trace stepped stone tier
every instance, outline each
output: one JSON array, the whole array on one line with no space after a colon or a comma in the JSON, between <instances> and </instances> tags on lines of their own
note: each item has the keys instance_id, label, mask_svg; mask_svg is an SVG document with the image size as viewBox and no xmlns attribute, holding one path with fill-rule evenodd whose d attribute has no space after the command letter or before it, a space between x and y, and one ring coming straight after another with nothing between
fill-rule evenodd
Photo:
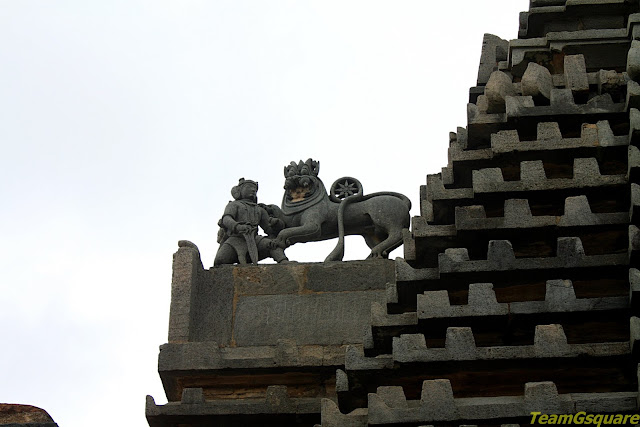
<instances>
[{"instance_id":1,"label":"stepped stone tier","mask_svg":"<svg viewBox=\"0 0 640 427\"><path fill-rule=\"evenodd\" d=\"M169 342L161 347L158 367L169 403L160 406L148 395L145 414L151 427L206 426L301 426L318 427L512 425L530 425L532 411L544 414L637 414L639 409L640 304L640 7L637 0L530 0L530 10L520 15L519 39L508 41L485 34L476 86L471 88L467 124L449 135L449 164L439 174L429 175L420 190L420 214L404 232L404 257L394 260L203 267L197 247L183 244L174 257Z\"/></svg>"}]
</instances>

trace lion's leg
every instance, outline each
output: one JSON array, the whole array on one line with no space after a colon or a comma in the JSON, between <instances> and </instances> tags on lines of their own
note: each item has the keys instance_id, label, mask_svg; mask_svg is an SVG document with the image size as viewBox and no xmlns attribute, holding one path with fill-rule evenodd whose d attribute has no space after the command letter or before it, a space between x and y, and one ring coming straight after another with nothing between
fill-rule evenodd
<instances>
[{"instance_id":1,"label":"lion's leg","mask_svg":"<svg viewBox=\"0 0 640 427\"><path fill-rule=\"evenodd\" d=\"M403 242L403 238L402 229L397 229L389 232L386 238L372 248L370 253L369 258L388 258L389 253L400 246Z\"/></svg>"},{"instance_id":2,"label":"lion's leg","mask_svg":"<svg viewBox=\"0 0 640 427\"><path fill-rule=\"evenodd\" d=\"M278 235L276 241L279 247L285 248L299 242L306 242L316 240L319 236L320 238L321 226L319 222L313 221L297 227L288 228L281 231Z\"/></svg>"},{"instance_id":3,"label":"lion's leg","mask_svg":"<svg viewBox=\"0 0 640 427\"><path fill-rule=\"evenodd\" d=\"M283 229L278 235L276 239L277 245L282 248L285 248L299 242L305 242L318 240L321 235L321 225L324 219L323 215L326 216L326 209L318 211L317 210L304 212L301 217L300 225Z\"/></svg>"},{"instance_id":4,"label":"lion's leg","mask_svg":"<svg viewBox=\"0 0 640 427\"><path fill-rule=\"evenodd\" d=\"M372 249L381 243L386 237L386 232L383 236L378 233L372 232L369 233L367 233L363 234L363 239L364 237L365 242L370 249Z\"/></svg>"}]
</instances>

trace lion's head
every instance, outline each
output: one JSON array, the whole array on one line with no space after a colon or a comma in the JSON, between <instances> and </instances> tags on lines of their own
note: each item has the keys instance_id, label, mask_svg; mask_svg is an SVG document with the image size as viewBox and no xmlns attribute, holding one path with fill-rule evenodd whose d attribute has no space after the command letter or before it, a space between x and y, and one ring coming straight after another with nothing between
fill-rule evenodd
<instances>
[{"instance_id":1,"label":"lion's head","mask_svg":"<svg viewBox=\"0 0 640 427\"><path fill-rule=\"evenodd\" d=\"M284 167L285 182L284 187L286 194L287 200L295 203L307 199L314 194L316 187L315 183L319 170L319 162L309 158L305 163L301 159L297 164L293 161L288 165Z\"/></svg>"}]
</instances>

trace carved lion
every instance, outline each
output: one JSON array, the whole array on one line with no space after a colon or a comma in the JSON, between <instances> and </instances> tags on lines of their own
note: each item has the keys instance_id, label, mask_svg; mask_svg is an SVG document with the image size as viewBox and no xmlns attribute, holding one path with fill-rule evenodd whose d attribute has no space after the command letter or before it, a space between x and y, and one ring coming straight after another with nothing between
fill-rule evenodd
<instances>
[{"instance_id":1,"label":"carved lion","mask_svg":"<svg viewBox=\"0 0 640 427\"><path fill-rule=\"evenodd\" d=\"M309 158L306 162L292 163L284 168L285 190L281 207L271 205L267 207L270 214L281 219L285 224L285 228L277 235L276 242L282 249L301 242L318 241L338 237L339 241L335 250L327 257L326 261L342 259L344 252L344 235L362 235L371 250L369 258L387 258L390 252L402 244L402 230L409 227L411 202L407 197L399 193L383 192L363 196L361 184L355 178L345 177L338 180L331 186L331 195L328 194L322 181L317 177L320 163Z\"/></svg>"}]
</instances>

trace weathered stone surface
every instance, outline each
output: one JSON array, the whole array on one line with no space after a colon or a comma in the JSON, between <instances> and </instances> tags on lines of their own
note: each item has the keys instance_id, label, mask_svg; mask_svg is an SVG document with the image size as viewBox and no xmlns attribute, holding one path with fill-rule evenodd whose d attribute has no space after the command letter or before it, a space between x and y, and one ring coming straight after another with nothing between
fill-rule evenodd
<instances>
[{"instance_id":1,"label":"weathered stone surface","mask_svg":"<svg viewBox=\"0 0 640 427\"><path fill-rule=\"evenodd\" d=\"M349 345L346 350L345 361L345 367L346 371L371 370L390 369L393 365L393 357L390 355L384 355L373 357L365 357L364 352L362 348L354 345Z\"/></svg>"},{"instance_id":2,"label":"weathered stone surface","mask_svg":"<svg viewBox=\"0 0 640 427\"><path fill-rule=\"evenodd\" d=\"M205 400L202 388L186 388L183 389L181 401L184 404L201 404L205 402Z\"/></svg>"},{"instance_id":3,"label":"weathered stone surface","mask_svg":"<svg viewBox=\"0 0 640 427\"><path fill-rule=\"evenodd\" d=\"M589 85L587 75L585 58L584 55L569 55L564 57L564 70L565 82L567 89L570 89L573 94L579 94L588 93L589 89Z\"/></svg>"},{"instance_id":4,"label":"weathered stone surface","mask_svg":"<svg viewBox=\"0 0 640 427\"><path fill-rule=\"evenodd\" d=\"M0 425L5 426L12 426L19 427L23 426L28 427L57 427L57 425L46 411L40 408L31 405L11 404L0 403Z\"/></svg>"},{"instance_id":5,"label":"weathered stone surface","mask_svg":"<svg viewBox=\"0 0 640 427\"><path fill-rule=\"evenodd\" d=\"M467 327L453 327L447 328L445 348L428 348L423 334L403 334L399 337L393 337L393 360L399 363L421 363L455 361L528 359L535 358L561 358L622 356L630 354L629 344L623 342L579 344L568 344L567 339L561 325L537 325L535 331L534 345L512 346L477 347L471 328Z\"/></svg>"},{"instance_id":6,"label":"weathered stone surface","mask_svg":"<svg viewBox=\"0 0 640 427\"><path fill-rule=\"evenodd\" d=\"M498 62L506 60L508 55L509 42L494 35L485 33L483 39L480 62L477 81L477 85L483 85L487 83L491 75L497 67Z\"/></svg>"},{"instance_id":7,"label":"weathered stone surface","mask_svg":"<svg viewBox=\"0 0 640 427\"><path fill-rule=\"evenodd\" d=\"M640 80L640 41L636 40L632 40L631 47L628 52L627 61L627 66L626 71L629 77L635 81Z\"/></svg>"},{"instance_id":8,"label":"weathered stone surface","mask_svg":"<svg viewBox=\"0 0 640 427\"><path fill-rule=\"evenodd\" d=\"M512 82L512 78L503 72L501 71L496 71L491 73L490 77L486 84L484 93L487 98L487 113L500 113L505 112L505 96L516 96L517 93Z\"/></svg>"},{"instance_id":9,"label":"weathered stone surface","mask_svg":"<svg viewBox=\"0 0 640 427\"><path fill-rule=\"evenodd\" d=\"M541 161L529 161L521 163L522 176L520 181L505 181L500 168L490 168L473 171L473 193L497 193L558 190L576 188L602 187L607 186L622 185L626 184L626 177L622 175L601 175L596 158L577 158L574 162L574 174L572 179L562 178L551 178L542 177L543 166Z\"/></svg>"},{"instance_id":10,"label":"weathered stone surface","mask_svg":"<svg viewBox=\"0 0 640 427\"><path fill-rule=\"evenodd\" d=\"M321 412L322 418L322 422L321 427L367 427L368 423L367 410L366 408L360 408L355 410L348 414L342 414L337 404L329 399L322 399L322 408Z\"/></svg>"},{"instance_id":11,"label":"weathered stone surface","mask_svg":"<svg viewBox=\"0 0 640 427\"><path fill-rule=\"evenodd\" d=\"M166 372L198 370L249 369L282 367L339 366L343 363L345 352L345 346L336 345L332 346L322 346L318 345L298 346L289 340L279 340L275 346L221 347L215 342L184 343L176 344L166 344L160 347L159 366L158 370L162 373Z\"/></svg>"},{"instance_id":12,"label":"weathered stone surface","mask_svg":"<svg viewBox=\"0 0 640 427\"><path fill-rule=\"evenodd\" d=\"M537 124L537 137L538 141L543 141L548 142L562 140L562 135L559 126L558 122L543 122Z\"/></svg>"},{"instance_id":13,"label":"weathered stone surface","mask_svg":"<svg viewBox=\"0 0 640 427\"><path fill-rule=\"evenodd\" d=\"M621 265L626 264L627 254L586 255L580 239L575 237L563 237L558 239L557 250L557 257L527 258L515 258L509 241L489 241L488 260L465 260L458 256L453 256L451 251L440 254L438 258L440 273L467 273L484 271L531 270L565 268L592 267L603 265Z\"/></svg>"},{"instance_id":14,"label":"weathered stone surface","mask_svg":"<svg viewBox=\"0 0 640 427\"><path fill-rule=\"evenodd\" d=\"M267 416L277 414L309 414L320 413L320 400L312 398L290 398L287 393L287 387L281 386L268 386L265 398L260 399L224 400L206 401L198 403L170 402L164 405L156 405L154 400L151 396L147 396L146 407L146 416L153 427L155 419L173 420L177 421L186 416L197 417L206 417L212 424L217 417L238 414Z\"/></svg>"},{"instance_id":15,"label":"weathered stone surface","mask_svg":"<svg viewBox=\"0 0 640 427\"><path fill-rule=\"evenodd\" d=\"M234 266L229 265L210 269L203 274L197 283L193 285L192 296L191 323L189 334L189 341L215 341L222 345L229 345L232 340L232 327L234 314L232 303L235 295L234 284Z\"/></svg>"},{"instance_id":16,"label":"weathered stone surface","mask_svg":"<svg viewBox=\"0 0 640 427\"><path fill-rule=\"evenodd\" d=\"M377 393L369 393L368 398L368 408L369 424L383 424L422 423L462 420L490 420L523 417L529 418L532 411L542 411L546 413L556 413L573 414L588 407L590 412L595 412L636 411L636 404L633 400L637 397L637 392L566 394L558 394L556 387L552 382L526 383L524 396L495 397L491 398L454 398L449 380L431 380L423 382L422 399L418 402L408 400L408 408L390 408Z\"/></svg>"},{"instance_id":17,"label":"weathered stone surface","mask_svg":"<svg viewBox=\"0 0 640 427\"><path fill-rule=\"evenodd\" d=\"M451 305L449 299L447 291L429 291L417 295L417 314L419 319L436 319L441 318L516 315L550 312L584 312L588 311L624 309L628 305L627 297L576 298L572 282L568 280L547 280L546 285L546 295L544 301L529 301L505 303L498 303L491 283L477 283L469 285L468 305ZM637 287L640 292L640 273L638 273Z\"/></svg>"},{"instance_id":18,"label":"weathered stone surface","mask_svg":"<svg viewBox=\"0 0 640 427\"><path fill-rule=\"evenodd\" d=\"M195 300L195 290L197 285L199 272L203 271L202 263L198 249L191 242L185 241L180 241L178 250L173 257L173 270L170 313L169 328L169 342L183 342L189 340L192 323L192 310L194 310Z\"/></svg>"},{"instance_id":19,"label":"weathered stone surface","mask_svg":"<svg viewBox=\"0 0 640 427\"><path fill-rule=\"evenodd\" d=\"M553 85L551 74L547 68L533 62L529 63L521 81L522 87L522 95L536 97L541 96L549 100L551 95L550 93Z\"/></svg>"},{"instance_id":20,"label":"weathered stone surface","mask_svg":"<svg viewBox=\"0 0 640 427\"><path fill-rule=\"evenodd\" d=\"M381 303L386 303L386 295L384 290L366 292L347 292L306 295L279 295L249 296L238 299L233 332L236 344L241 346L256 345L270 345L283 338L295 340L299 345L310 344L344 344L361 342L364 329L369 320L371 303L375 301Z\"/></svg>"}]
</instances>

